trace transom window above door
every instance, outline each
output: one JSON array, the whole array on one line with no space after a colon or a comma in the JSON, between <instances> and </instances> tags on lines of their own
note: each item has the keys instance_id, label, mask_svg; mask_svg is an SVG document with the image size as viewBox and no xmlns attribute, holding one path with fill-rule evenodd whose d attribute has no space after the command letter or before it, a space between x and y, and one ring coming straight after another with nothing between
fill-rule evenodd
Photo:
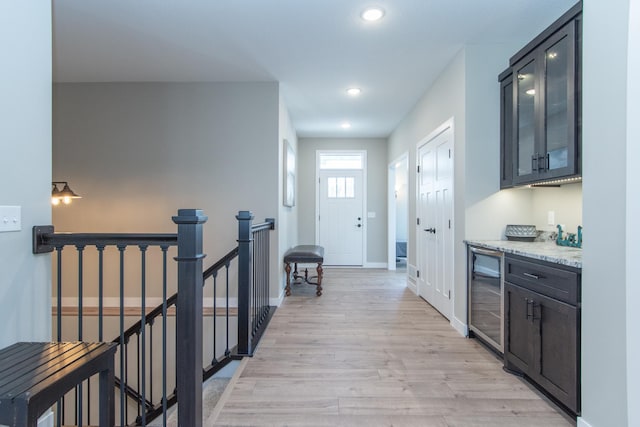
<instances>
[{"instance_id":1,"label":"transom window above door","mask_svg":"<svg viewBox=\"0 0 640 427\"><path fill-rule=\"evenodd\" d=\"M338 169L343 170L362 170L364 167L363 153L319 153L319 168L322 170L334 170Z\"/></svg>"}]
</instances>

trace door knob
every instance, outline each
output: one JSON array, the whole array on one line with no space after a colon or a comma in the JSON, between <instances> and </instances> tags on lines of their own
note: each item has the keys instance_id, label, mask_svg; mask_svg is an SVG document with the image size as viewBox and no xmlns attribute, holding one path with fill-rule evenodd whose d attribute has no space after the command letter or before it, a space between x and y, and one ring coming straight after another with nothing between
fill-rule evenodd
<instances>
[{"instance_id":1,"label":"door knob","mask_svg":"<svg viewBox=\"0 0 640 427\"><path fill-rule=\"evenodd\" d=\"M427 228L429 229L424 229L425 232L428 232L434 234L436 233L436 229L434 228Z\"/></svg>"}]
</instances>

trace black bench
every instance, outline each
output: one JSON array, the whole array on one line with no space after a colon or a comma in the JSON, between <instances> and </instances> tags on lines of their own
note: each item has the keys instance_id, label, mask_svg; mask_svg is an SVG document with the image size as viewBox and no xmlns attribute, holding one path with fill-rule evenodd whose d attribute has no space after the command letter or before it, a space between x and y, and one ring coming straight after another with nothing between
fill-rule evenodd
<instances>
[{"instance_id":1,"label":"black bench","mask_svg":"<svg viewBox=\"0 0 640 427\"><path fill-rule=\"evenodd\" d=\"M111 343L55 343L21 342L0 350L0 424L23 427L36 427L38 418L74 387L95 374L99 374L99 423L100 427L113 427L115 422L114 399L114 356L117 344Z\"/></svg>"},{"instance_id":2,"label":"black bench","mask_svg":"<svg viewBox=\"0 0 640 427\"><path fill-rule=\"evenodd\" d=\"M291 263L294 263L293 279L295 284L303 281L309 284L316 286L316 295L321 297L322 293L323 264L324 250L323 246L311 245L299 245L287 251L284 256L285 270L287 275L285 292L287 297L291 295ZM298 273L298 263L317 263L316 269L317 276L309 276L306 267L303 276ZM310 279L316 279L315 283Z\"/></svg>"}]
</instances>

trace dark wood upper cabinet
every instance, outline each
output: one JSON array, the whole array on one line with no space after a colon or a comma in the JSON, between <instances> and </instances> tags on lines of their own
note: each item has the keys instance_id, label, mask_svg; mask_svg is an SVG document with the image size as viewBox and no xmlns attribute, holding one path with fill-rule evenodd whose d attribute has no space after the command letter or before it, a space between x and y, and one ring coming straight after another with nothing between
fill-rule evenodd
<instances>
[{"instance_id":1,"label":"dark wood upper cabinet","mask_svg":"<svg viewBox=\"0 0 640 427\"><path fill-rule=\"evenodd\" d=\"M579 3L513 57L510 61L510 68L499 76L501 95L501 188L581 175L581 134L580 130L581 102L581 3Z\"/></svg>"},{"instance_id":2,"label":"dark wood upper cabinet","mask_svg":"<svg viewBox=\"0 0 640 427\"><path fill-rule=\"evenodd\" d=\"M513 89L512 72L510 69L500 75L500 113L501 117L500 154L501 158L500 185L500 189L508 188L513 186L513 152L512 148L513 142Z\"/></svg>"}]
</instances>

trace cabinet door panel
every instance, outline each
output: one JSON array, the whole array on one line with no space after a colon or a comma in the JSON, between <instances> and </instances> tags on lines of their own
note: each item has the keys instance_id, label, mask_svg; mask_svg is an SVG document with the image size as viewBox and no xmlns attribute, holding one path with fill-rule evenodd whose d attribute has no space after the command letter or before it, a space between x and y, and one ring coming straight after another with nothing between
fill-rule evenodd
<instances>
[{"instance_id":1,"label":"cabinet door panel","mask_svg":"<svg viewBox=\"0 0 640 427\"><path fill-rule=\"evenodd\" d=\"M535 374L531 377L549 391L573 411L577 411L577 373L578 369L577 324L577 308L555 300L536 294L533 300L534 326L537 337L535 341L539 347L535 352Z\"/></svg>"},{"instance_id":2,"label":"cabinet door panel","mask_svg":"<svg viewBox=\"0 0 640 427\"><path fill-rule=\"evenodd\" d=\"M513 83L511 73L507 78L501 81L501 160L500 189L508 188L513 186L513 96Z\"/></svg>"},{"instance_id":3,"label":"cabinet door panel","mask_svg":"<svg viewBox=\"0 0 640 427\"><path fill-rule=\"evenodd\" d=\"M540 173L546 177L554 177L576 173L576 118L575 75L576 71L575 40L575 22L571 22L548 40L540 47L543 56L540 60L543 67L542 82L544 89L542 96L543 111L541 135L542 135L540 151L544 157L541 166Z\"/></svg>"},{"instance_id":4,"label":"cabinet door panel","mask_svg":"<svg viewBox=\"0 0 640 427\"><path fill-rule=\"evenodd\" d=\"M530 301L532 293L519 287L505 282L504 292L505 320L505 342L504 353L508 368L513 369L514 367L526 373L533 369L533 357L534 339L532 331L532 324L530 319L531 309Z\"/></svg>"},{"instance_id":5,"label":"cabinet door panel","mask_svg":"<svg viewBox=\"0 0 640 427\"><path fill-rule=\"evenodd\" d=\"M515 118L516 130L514 159L515 163L514 174L514 182L530 179L538 170L538 160L536 128L537 92L536 61L533 55L524 59L520 65L516 67L516 71L514 76L515 94L514 104L516 113Z\"/></svg>"}]
</instances>

